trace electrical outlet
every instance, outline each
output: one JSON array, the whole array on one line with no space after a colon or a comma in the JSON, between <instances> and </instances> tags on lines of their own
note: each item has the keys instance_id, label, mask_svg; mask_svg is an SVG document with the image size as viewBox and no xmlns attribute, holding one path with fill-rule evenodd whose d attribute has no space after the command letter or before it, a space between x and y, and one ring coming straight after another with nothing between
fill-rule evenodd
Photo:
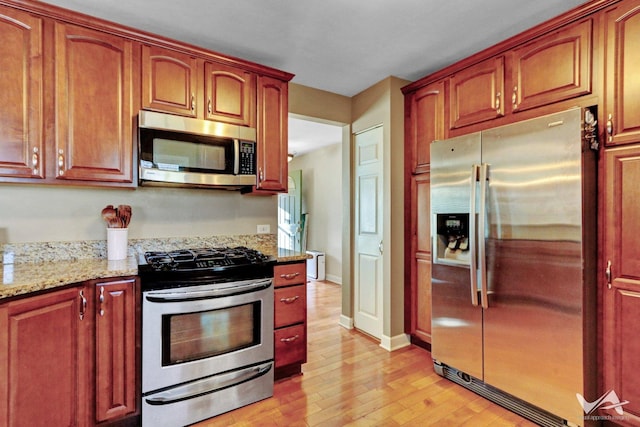
<instances>
[{"instance_id":1,"label":"electrical outlet","mask_svg":"<svg viewBox=\"0 0 640 427\"><path fill-rule=\"evenodd\" d=\"M270 232L270 225L268 224L264 224L260 225L257 225L257 233L260 234L269 234Z\"/></svg>"}]
</instances>

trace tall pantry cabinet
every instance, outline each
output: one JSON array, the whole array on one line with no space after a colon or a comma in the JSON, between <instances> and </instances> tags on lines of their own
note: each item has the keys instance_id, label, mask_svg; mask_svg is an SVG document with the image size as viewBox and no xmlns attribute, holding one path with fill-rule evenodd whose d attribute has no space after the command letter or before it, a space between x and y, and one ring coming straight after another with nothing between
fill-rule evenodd
<instances>
[{"instance_id":1,"label":"tall pantry cabinet","mask_svg":"<svg viewBox=\"0 0 640 427\"><path fill-rule=\"evenodd\" d=\"M605 272L606 283L601 288L603 317L602 334L602 367L603 383L600 391L614 390L621 401L629 401L621 408L625 411L623 417L612 409L604 411L618 423L627 426L640 426L640 339L640 241L637 237L640 233L640 132L640 79L637 74L640 63L640 2L631 0L622 2L605 11L605 78L604 115L606 120L605 139L603 219L604 229L604 248L600 266Z\"/></svg>"},{"instance_id":2,"label":"tall pantry cabinet","mask_svg":"<svg viewBox=\"0 0 640 427\"><path fill-rule=\"evenodd\" d=\"M444 82L438 82L420 89L405 98L405 165L410 165L405 171L405 192L409 195L407 208L405 212L405 222L408 226L408 237L405 242L405 286L405 331L410 334L413 343L429 348L431 341L431 248L430 225L430 174L429 170L431 141L444 138Z\"/></svg>"}]
</instances>

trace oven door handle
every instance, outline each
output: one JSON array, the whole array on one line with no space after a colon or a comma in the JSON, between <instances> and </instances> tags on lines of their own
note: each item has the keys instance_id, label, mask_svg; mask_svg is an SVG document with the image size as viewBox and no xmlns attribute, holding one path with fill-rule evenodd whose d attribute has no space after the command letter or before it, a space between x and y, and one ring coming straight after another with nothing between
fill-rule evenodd
<instances>
[{"instance_id":1,"label":"oven door handle","mask_svg":"<svg viewBox=\"0 0 640 427\"><path fill-rule=\"evenodd\" d=\"M198 397L223 390L252 380L268 373L273 368L273 362L269 362L264 364L245 369L224 374L217 375L157 393L145 398L146 403L153 405L166 405Z\"/></svg>"},{"instance_id":2,"label":"oven door handle","mask_svg":"<svg viewBox=\"0 0 640 427\"><path fill-rule=\"evenodd\" d=\"M152 302L168 302L191 301L195 300L219 298L231 296L269 288L272 283L272 279L257 281L220 288L203 290L175 291L156 291L145 292L145 299Z\"/></svg>"}]
</instances>

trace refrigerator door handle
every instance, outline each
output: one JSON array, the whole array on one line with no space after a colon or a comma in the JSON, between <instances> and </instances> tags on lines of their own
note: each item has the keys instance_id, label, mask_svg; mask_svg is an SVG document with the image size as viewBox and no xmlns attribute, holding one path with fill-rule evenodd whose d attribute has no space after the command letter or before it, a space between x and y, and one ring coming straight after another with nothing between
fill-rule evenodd
<instances>
[{"instance_id":1,"label":"refrigerator door handle","mask_svg":"<svg viewBox=\"0 0 640 427\"><path fill-rule=\"evenodd\" d=\"M470 279L471 301L473 306L479 306L477 275L477 253L476 215L476 194L478 175L479 165L474 164L471 169L470 192L469 219L469 232L470 254Z\"/></svg>"},{"instance_id":2,"label":"refrigerator door handle","mask_svg":"<svg viewBox=\"0 0 640 427\"><path fill-rule=\"evenodd\" d=\"M488 176L488 171L489 165L486 163L482 163L479 170L480 192L480 200L477 237L478 247L478 260L480 271L481 304L484 309L489 308L488 301L487 268L486 259L486 224L487 214L486 199Z\"/></svg>"}]
</instances>

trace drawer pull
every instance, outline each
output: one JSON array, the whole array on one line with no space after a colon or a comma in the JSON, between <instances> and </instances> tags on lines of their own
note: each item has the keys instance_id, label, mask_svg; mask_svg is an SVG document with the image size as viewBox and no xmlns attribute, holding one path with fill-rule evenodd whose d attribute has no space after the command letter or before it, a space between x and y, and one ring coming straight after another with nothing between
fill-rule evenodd
<instances>
[{"instance_id":1,"label":"drawer pull","mask_svg":"<svg viewBox=\"0 0 640 427\"><path fill-rule=\"evenodd\" d=\"M298 339L299 337L299 335L296 335L291 337L285 338L281 338L280 341L285 343L289 343L294 341Z\"/></svg>"},{"instance_id":2,"label":"drawer pull","mask_svg":"<svg viewBox=\"0 0 640 427\"><path fill-rule=\"evenodd\" d=\"M287 280L290 280L300 275L300 273L299 272L294 272L296 273L281 274L280 277Z\"/></svg>"},{"instance_id":3,"label":"drawer pull","mask_svg":"<svg viewBox=\"0 0 640 427\"><path fill-rule=\"evenodd\" d=\"M282 298L281 297L280 302L287 304L290 304L296 301L299 297L297 294L296 296L286 298Z\"/></svg>"}]
</instances>

